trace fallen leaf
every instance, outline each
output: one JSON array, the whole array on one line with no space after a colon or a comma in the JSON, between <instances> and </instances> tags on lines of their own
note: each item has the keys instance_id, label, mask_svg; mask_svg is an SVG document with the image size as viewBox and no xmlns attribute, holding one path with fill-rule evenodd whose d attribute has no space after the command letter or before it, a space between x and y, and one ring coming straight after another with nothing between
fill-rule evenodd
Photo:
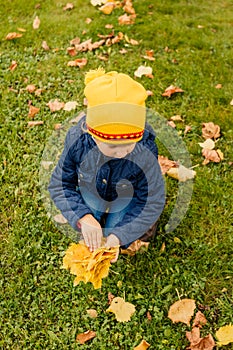
<instances>
[{"instance_id":1,"label":"fallen leaf","mask_svg":"<svg viewBox=\"0 0 233 350\"><path fill-rule=\"evenodd\" d=\"M134 76L141 78L144 75L148 75L152 74L152 68L147 66L139 66L137 70L134 72Z\"/></svg>"},{"instance_id":2,"label":"fallen leaf","mask_svg":"<svg viewBox=\"0 0 233 350\"><path fill-rule=\"evenodd\" d=\"M91 252L84 242L80 241L79 244L72 243L67 250L63 259L63 268L70 270L70 273L76 275L74 282L74 286L78 285L82 280L84 283L91 282L95 289L101 288L103 278L107 277L111 263L111 261L115 256L119 248L117 247L111 248L101 247L97 249L93 252Z\"/></svg>"},{"instance_id":3,"label":"fallen leaf","mask_svg":"<svg viewBox=\"0 0 233 350\"><path fill-rule=\"evenodd\" d=\"M174 323L178 322L182 322L188 325L189 326L190 325L190 321L193 315L194 315L194 311L196 307L195 302L195 300L191 299L181 299L170 306L168 314L168 316L172 321Z\"/></svg>"},{"instance_id":4,"label":"fallen leaf","mask_svg":"<svg viewBox=\"0 0 233 350\"><path fill-rule=\"evenodd\" d=\"M218 340L217 345L219 346L226 345L232 342L233 342L233 325L231 324L220 327L216 332L216 337Z\"/></svg>"},{"instance_id":5,"label":"fallen leaf","mask_svg":"<svg viewBox=\"0 0 233 350\"><path fill-rule=\"evenodd\" d=\"M132 45L139 45L139 42L137 40L133 39L129 39L128 35L125 35L124 37L126 42Z\"/></svg>"},{"instance_id":6,"label":"fallen leaf","mask_svg":"<svg viewBox=\"0 0 233 350\"><path fill-rule=\"evenodd\" d=\"M50 49L50 48L47 43L46 41L42 41L42 45L41 46L45 51L49 51Z\"/></svg>"},{"instance_id":7,"label":"fallen leaf","mask_svg":"<svg viewBox=\"0 0 233 350\"><path fill-rule=\"evenodd\" d=\"M23 36L24 35L19 33L13 32L10 33L9 32L5 38L5 40L11 40L19 38Z\"/></svg>"},{"instance_id":8,"label":"fallen leaf","mask_svg":"<svg viewBox=\"0 0 233 350\"><path fill-rule=\"evenodd\" d=\"M36 29L34 30L39 29L40 25L40 20L38 16L36 16L33 22L33 29Z\"/></svg>"},{"instance_id":9,"label":"fallen leaf","mask_svg":"<svg viewBox=\"0 0 233 350\"><path fill-rule=\"evenodd\" d=\"M184 121L180 115L175 115L171 117L170 116L170 120L175 121L179 121L183 122Z\"/></svg>"},{"instance_id":10,"label":"fallen leaf","mask_svg":"<svg viewBox=\"0 0 233 350\"><path fill-rule=\"evenodd\" d=\"M167 175L175 179L176 179L181 182L185 182L186 181L194 178L196 174L196 171L193 170L185 167L182 165L177 166L179 167L174 167L170 168L167 172Z\"/></svg>"},{"instance_id":11,"label":"fallen leaf","mask_svg":"<svg viewBox=\"0 0 233 350\"><path fill-rule=\"evenodd\" d=\"M54 130L60 130L62 128L62 124L60 123L56 123L58 124L54 124Z\"/></svg>"},{"instance_id":12,"label":"fallen leaf","mask_svg":"<svg viewBox=\"0 0 233 350\"><path fill-rule=\"evenodd\" d=\"M210 139L206 139L206 141L202 143L197 143L204 149L206 149L211 150L215 148L215 143L212 139L208 138Z\"/></svg>"},{"instance_id":13,"label":"fallen leaf","mask_svg":"<svg viewBox=\"0 0 233 350\"><path fill-rule=\"evenodd\" d=\"M60 110L64 108L64 102L61 102L57 99L56 98L53 102L51 99L47 105L50 109L51 112L55 112Z\"/></svg>"},{"instance_id":14,"label":"fallen leaf","mask_svg":"<svg viewBox=\"0 0 233 350\"><path fill-rule=\"evenodd\" d=\"M144 340L142 340L138 346L134 347L134 349L132 350L145 350L149 348L150 346L150 344Z\"/></svg>"},{"instance_id":15,"label":"fallen leaf","mask_svg":"<svg viewBox=\"0 0 233 350\"><path fill-rule=\"evenodd\" d=\"M90 18L86 18L85 21L85 23L90 24L92 21L92 19Z\"/></svg>"},{"instance_id":16,"label":"fallen leaf","mask_svg":"<svg viewBox=\"0 0 233 350\"><path fill-rule=\"evenodd\" d=\"M29 127L32 127L44 124L44 122L42 121L29 121L28 124Z\"/></svg>"},{"instance_id":17,"label":"fallen leaf","mask_svg":"<svg viewBox=\"0 0 233 350\"><path fill-rule=\"evenodd\" d=\"M91 4L94 6L100 6L105 2L102 0L91 0Z\"/></svg>"},{"instance_id":18,"label":"fallen leaf","mask_svg":"<svg viewBox=\"0 0 233 350\"><path fill-rule=\"evenodd\" d=\"M221 89L222 88L222 84L218 84L214 87L217 89Z\"/></svg>"},{"instance_id":19,"label":"fallen leaf","mask_svg":"<svg viewBox=\"0 0 233 350\"><path fill-rule=\"evenodd\" d=\"M198 327L194 327L191 332L186 332L186 336L189 341L190 341L190 346L187 347L187 350L212 350L215 346L215 342L211 334L209 334L206 336L202 338L200 336L200 330Z\"/></svg>"},{"instance_id":20,"label":"fallen leaf","mask_svg":"<svg viewBox=\"0 0 233 350\"><path fill-rule=\"evenodd\" d=\"M36 88L36 86L32 84L30 84L26 86L26 90L30 93L31 93L35 92Z\"/></svg>"},{"instance_id":21,"label":"fallen leaf","mask_svg":"<svg viewBox=\"0 0 233 350\"><path fill-rule=\"evenodd\" d=\"M139 240L134 241L129 247L125 249L121 249L121 254L123 254L133 256L140 250L142 249L140 248L144 248L147 249L149 245L149 242L145 242L138 239Z\"/></svg>"},{"instance_id":22,"label":"fallen leaf","mask_svg":"<svg viewBox=\"0 0 233 350\"><path fill-rule=\"evenodd\" d=\"M136 21L135 20L136 15L129 15L125 14L118 17L118 23L121 25L127 25L132 24Z\"/></svg>"},{"instance_id":23,"label":"fallen leaf","mask_svg":"<svg viewBox=\"0 0 233 350\"><path fill-rule=\"evenodd\" d=\"M221 159L218 152L215 150L211 150L203 148L202 150L202 154L205 158L204 162L203 160L203 165L205 165L209 163L211 161L217 163L218 163L222 160Z\"/></svg>"},{"instance_id":24,"label":"fallen leaf","mask_svg":"<svg viewBox=\"0 0 233 350\"><path fill-rule=\"evenodd\" d=\"M76 109L78 103L75 101L70 101L66 103L65 104L63 109L66 111L70 111Z\"/></svg>"},{"instance_id":25,"label":"fallen leaf","mask_svg":"<svg viewBox=\"0 0 233 350\"><path fill-rule=\"evenodd\" d=\"M76 51L75 47L69 47L66 49L69 55L73 57L73 56L77 55L77 49Z\"/></svg>"},{"instance_id":26,"label":"fallen leaf","mask_svg":"<svg viewBox=\"0 0 233 350\"><path fill-rule=\"evenodd\" d=\"M209 122L207 123L203 123L202 126L202 134L203 138L208 139L208 138L212 138L216 139L220 137L220 129L219 125L215 125L213 122Z\"/></svg>"},{"instance_id":27,"label":"fallen leaf","mask_svg":"<svg viewBox=\"0 0 233 350\"><path fill-rule=\"evenodd\" d=\"M192 130L192 127L188 125L185 126L184 135L188 133L188 132Z\"/></svg>"},{"instance_id":28,"label":"fallen leaf","mask_svg":"<svg viewBox=\"0 0 233 350\"><path fill-rule=\"evenodd\" d=\"M61 214L58 214L53 217L53 218L55 221L56 222L60 224L66 224L67 223L67 219Z\"/></svg>"},{"instance_id":29,"label":"fallen leaf","mask_svg":"<svg viewBox=\"0 0 233 350\"><path fill-rule=\"evenodd\" d=\"M100 7L99 6L99 10L105 14L111 14L116 5L115 4L114 2L107 2L107 3Z\"/></svg>"},{"instance_id":30,"label":"fallen leaf","mask_svg":"<svg viewBox=\"0 0 233 350\"><path fill-rule=\"evenodd\" d=\"M41 165L45 170L49 170L51 165L54 163L51 161L41 161Z\"/></svg>"},{"instance_id":31,"label":"fallen leaf","mask_svg":"<svg viewBox=\"0 0 233 350\"><path fill-rule=\"evenodd\" d=\"M148 96L153 96L153 92L149 90L146 91L146 92Z\"/></svg>"},{"instance_id":32,"label":"fallen leaf","mask_svg":"<svg viewBox=\"0 0 233 350\"><path fill-rule=\"evenodd\" d=\"M92 318L97 318L98 315L96 310L94 309L87 309L87 314Z\"/></svg>"},{"instance_id":33,"label":"fallen leaf","mask_svg":"<svg viewBox=\"0 0 233 350\"><path fill-rule=\"evenodd\" d=\"M80 39L81 38L77 37L75 38L70 41L70 45L75 45L73 46L78 45L80 44Z\"/></svg>"},{"instance_id":34,"label":"fallen leaf","mask_svg":"<svg viewBox=\"0 0 233 350\"><path fill-rule=\"evenodd\" d=\"M201 311L197 311L197 312L193 321L192 327L198 327L200 328L207 323L206 317L205 316Z\"/></svg>"},{"instance_id":35,"label":"fallen leaf","mask_svg":"<svg viewBox=\"0 0 233 350\"><path fill-rule=\"evenodd\" d=\"M34 118L34 117L40 110L40 108L35 107L31 105L29 107L28 117L30 118Z\"/></svg>"},{"instance_id":36,"label":"fallen leaf","mask_svg":"<svg viewBox=\"0 0 233 350\"><path fill-rule=\"evenodd\" d=\"M112 300L116 297L110 292L108 292L108 304L111 304Z\"/></svg>"},{"instance_id":37,"label":"fallen leaf","mask_svg":"<svg viewBox=\"0 0 233 350\"><path fill-rule=\"evenodd\" d=\"M125 5L123 6L123 10L129 14L134 15L135 13L135 9L133 7L132 1L130 0L126 0L124 1Z\"/></svg>"},{"instance_id":38,"label":"fallen leaf","mask_svg":"<svg viewBox=\"0 0 233 350\"><path fill-rule=\"evenodd\" d=\"M19 27L18 26L17 30L22 32L26 32L26 29Z\"/></svg>"},{"instance_id":39,"label":"fallen leaf","mask_svg":"<svg viewBox=\"0 0 233 350\"><path fill-rule=\"evenodd\" d=\"M166 157L161 155L158 155L158 161L163 175L166 174L169 169L173 167L178 167L178 163L172 160L170 160Z\"/></svg>"},{"instance_id":40,"label":"fallen leaf","mask_svg":"<svg viewBox=\"0 0 233 350\"><path fill-rule=\"evenodd\" d=\"M149 322L150 321L152 320L152 317L149 311L147 311L146 316Z\"/></svg>"},{"instance_id":41,"label":"fallen leaf","mask_svg":"<svg viewBox=\"0 0 233 350\"><path fill-rule=\"evenodd\" d=\"M172 85L169 86L169 87L165 89L165 92L161 95L164 96L171 97L171 95L175 94L173 93L183 92L185 91L180 88Z\"/></svg>"},{"instance_id":42,"label":"fallen leaf","mask_svg":"<svg viewBox=\"0 0 233 350\"><path fill-rule=\"evenodd\" d=\"M116 318L117 321L122 322L126 322L130 321L132 315L134 314L135 310L135 306L132 304L128 302L125 302L123 298L117 297L115 297L112 301L109 307L106 311L107 312L111 312L115 314Z\"/></svg>"},{"instance_id":43,"label":"fallen leaf","mask_svg":"<svg viewBox=\"0 0 233 350\"><path fill-rule=\"evenodd\" d=\"M119 50L119 53L124 54L128 53L128 51L127 50L123 48L124 49Z\"/></svg>"},{"instance_id":44,"label":"fallen leaf","mask_svg":"<svg viewBox=\"0 0 233 350\"><path fill-rule=\"evenodd\" d=\"M232 105L233 107L233 98L230 103L230 105Z\"/></svg>"},{"instance_id":45,"label":"fallen leaf","mask_svg":"<svg viewBox=\"0 0 233 350\"><path fill-rule=\"evenodd\" d=\"M76 59L73 61L69 61L67 64L67 66L73 67L77 67L81 68L85 66L87 64L87 60L86 58L82 58L80 59Z\"/></svg>"},{"instance_id":46,"label":"fallen leaf","mask_svg":"<svg viewBox=\"0 0 233 350\"><path fill-rule=\"evenodd\" d=\"M216 150L216 151L218 154L221 160L225 159L224 158L223 152L219 149Z\"/></svg>"},{"instance_id":47,"label":"fallen leaf","mask_svg":"<svg viewBox=\"0 0 233 350\"><path fill-rule=\"evenodd\" d=\"M94 331L89 330L83 333L78 334L76 338L76 341L80 343L81 344L83 344L92 339L96 336L96 332Z\"/></svg>"},{"instance_id":48,"label":"fallen leaf","mask_svg":"<svg viewBox=\"0 0 233 350\"><path fill-rule=\"evenodd\" d=\"M73 3L67 3L63 8L64 11L68 10L72 10L74 7Z\"/></svg>"},{"instance_id":49,"label":"fallen leaf","mask_svg":"<svg viewBox=\"0 0 233 350\"><path fill-rule=\"evenodd\" d=\"M11 63L10 67L8 68L12 71L16 69L18 64L17 63L17 62L13 60Z\"/></svg>"},{"instance_id":50,"label":"fallen leaf","mask_svg":"<svg viewBox=\"0 0 233 350\"><path fill-rule=\"evenodd\" d=\"M167 126L168 125L173 128L176 128L176 123L175 125L174 121L171 120L167 122Z\"/></svg>"}]
</instances>

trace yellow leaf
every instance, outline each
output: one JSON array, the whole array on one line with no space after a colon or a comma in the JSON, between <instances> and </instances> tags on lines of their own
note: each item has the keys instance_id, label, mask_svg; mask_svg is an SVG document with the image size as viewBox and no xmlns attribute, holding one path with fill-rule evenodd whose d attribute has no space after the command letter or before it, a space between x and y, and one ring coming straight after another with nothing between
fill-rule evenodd
<instances>
[{"instance_id":1,"label":"yellow leaf","mask_svg":"<svg viewBox=\"0 0 233 350\"><path fill-rule=\"evenodd\" d=\"M107 2L107 3L100 7L99 10L105 14L111 14L113 10L115 7L115 3L113 2Z\"/></svg>"},{"instance_id":2,"label":"yellow leaf","mask_svg":"<svg viewBox=\"0 0 233 350\"><path fill-rule=\"evenodd\" d=\"M216 337L218 340L217 345L219 346L226 345L232 342L233 342L233 325L230 324L219 328L217 332L216 330Z\"/></svg>"},{"instance_id":3,"label":"yellow leaf","mask_svg":"<svg viewBox=\"0 0 233 350\"><path fill-rule=\"evenodd\" d=\"M150 346L150 344L143 339L139 345L133 348L135 349L132 350L145 350L149 348Z\"/></svg>"},{"instance_id":4,"label":"yellow leaf","mask_svg":"<svg viewBox=\"0 0 233 350\"><path fill-rule=\"evenodd\" d=\"M134 314L135 310L135 306L132 304L128 302L125 302L123 298L117 297L115 297L112 301L109 307L109 308L105 311L114 313L116 317L116 320L120 322L126 322L130 321L131 316Z\"/></svg>"},{"instance_id":5,"label":"yellow leaf","mask_svg":"<svg viewBox=\"0 0 233 350\"><path fill-rule=\"evenodd\" d=\"M182 299L171 305L171 307L169 309L168 316L172 321L174 323L178 322L182 322L188 325L190 325L190 321L193 315L194 315L194 311L196 307L195 302L195 300L191 299Z\"/></svg>"},{"instance_id":6,"label":"yellow leaf","mask_svg":"<svg viewBox=\"0 0 233 350\"><path fill-rule=\"evenodd\" d=\"M127 249L121 249L121 253L127 255L134 256L142 247L147 249L149 245L149 242L145 242L138 239L139 240L134 241Z\"/></svg>"},{"instance_id":7,"label":"yellow leaf","mask_svg":"<svg viewBox=\"0 0 233 350\"><path fill-rule=\"evenodd\" d=\"M182 165L179 165L179 167L173 167L169 169L166 173L167 173L167 175L180 181L180 182L184 182L195 177L196 173L194 170L190 169L187 168Z\"/></svg>"}]
</instances>

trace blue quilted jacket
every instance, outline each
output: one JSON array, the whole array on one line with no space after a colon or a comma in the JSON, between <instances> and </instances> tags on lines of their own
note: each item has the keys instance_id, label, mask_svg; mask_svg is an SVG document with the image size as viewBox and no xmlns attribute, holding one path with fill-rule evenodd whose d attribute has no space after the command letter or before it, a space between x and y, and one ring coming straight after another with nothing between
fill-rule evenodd
<instances>
[{"instance_id":1,"label":"blue quilted jacket","mask_svg":"<svg viewBox=\"0 0 233 350\"><path fill-rule=\"evenodd\" d=\"M90 192L96 194L100 199L108 204L120 197L131 197L134 201L134 205L132 209L125 214L122 222L113 228L111 233L115 234L119 238L121 245L125 245L136 240L146 232L149 228L159 217L164 207L165 201L165 196L164 183L159 164L157 160L158 154L157 147L155 143L155 135L152 127L147 124L145 130L142 140L137 143L134 149L130 154L123 158L111 158L106 156L101 153L92 137L83 129L82 125L85 125L85 116L75 126L70 128L67 134L63 152L52 174L50 183L48 188L52 199L57 207L75 230L77 230L77 221L86 214L92 214L92 210L85 202L82 194L85 189Z\"/></svg>"}]
</instances>

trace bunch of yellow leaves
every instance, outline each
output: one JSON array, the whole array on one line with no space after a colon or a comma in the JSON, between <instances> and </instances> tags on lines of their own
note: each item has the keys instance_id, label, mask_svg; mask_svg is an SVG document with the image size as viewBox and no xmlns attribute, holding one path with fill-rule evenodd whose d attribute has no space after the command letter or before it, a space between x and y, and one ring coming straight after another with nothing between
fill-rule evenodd
<instances>
[{"instance_id":1,"label":"bunch of yellow leaves","mask_svg":"<svg viewBox=\"0 0 233 350\"><path fill-rule=\"evenodd\" d=\"M91 253L87 246L81 240L79 244L73 243L69 246L63 259L63 268L70 270L70 273L75 275L74 286L78 285L82 280L84 283L91 282L95 289L101 288L102 282L102 278L107 277L111 263L111 260L114 259L117 252L119 248L117 247L108 248L104 247L101 247L92 252Z\"/></svg>"}]
</instances>

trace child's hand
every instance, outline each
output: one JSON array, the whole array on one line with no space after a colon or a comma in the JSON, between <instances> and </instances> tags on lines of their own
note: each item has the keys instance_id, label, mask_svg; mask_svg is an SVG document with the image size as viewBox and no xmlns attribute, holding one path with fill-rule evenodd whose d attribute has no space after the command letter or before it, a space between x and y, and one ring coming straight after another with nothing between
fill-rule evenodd
<instances>
[{"instance_id":1,"label":"child's hand","mask_svg":"<svg viewBox=\"0 0 233 350\"><path fill-rule=\"evenodd\" d=\"M102 233L102 229L99 223L91 214L87 214L79 220L79 224L81 224L81 230L85 243L89 248L91 252L92 252L101 246L101 240L103 235Z\"/></svg>"},{"instance_id":2,"label":"child's hand","mask_svg":"<svg viewBox=\"0 0 233 350\"><path fill-rule=\"evenodd\" d=\"M108 247L115 247L120 245L120 242L118 238L114 234L110 234L107 238L107 240L105 246ZM119 248L114 259L111 260L111 263L115 263L117 260L119 256Z\"/></svg>"}]
</instances>

